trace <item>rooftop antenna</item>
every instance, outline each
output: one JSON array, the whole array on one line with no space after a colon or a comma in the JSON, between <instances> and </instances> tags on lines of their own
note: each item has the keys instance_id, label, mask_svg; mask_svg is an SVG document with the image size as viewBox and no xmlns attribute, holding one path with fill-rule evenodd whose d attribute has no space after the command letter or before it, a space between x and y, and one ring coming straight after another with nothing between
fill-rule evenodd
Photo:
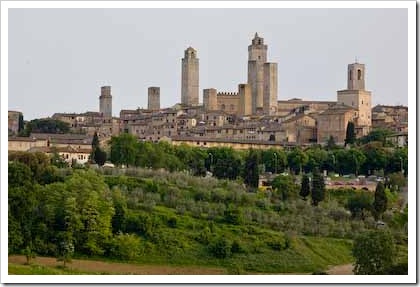
<instances>
[{"instance_id":1,"label":"rooftop antenna","mask_svg":"<svg viewBox=\"0 0 420 287\"><path fill-rule=\"evenodd\" d=\"M356 55L355 58L355 63L358 63L358 60Z\"/></svg>"}]
</instances>

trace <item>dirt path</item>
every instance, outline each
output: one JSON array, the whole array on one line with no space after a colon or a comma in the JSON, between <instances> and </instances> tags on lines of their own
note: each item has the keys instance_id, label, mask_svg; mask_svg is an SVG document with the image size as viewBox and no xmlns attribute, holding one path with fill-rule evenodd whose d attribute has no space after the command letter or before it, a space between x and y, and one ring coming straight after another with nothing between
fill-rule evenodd
<instances>
[{"instance_id":1,"label":"dirt path","mask_svg":"<svg viewBox=\"0 0 420 287\"><path fill-rule=\"evenodd\" d=\"M85 260L78 260L74 259L71 263L67 263L68 267L74 270L79 270L85 272L90 272L101 273L101 272L113 274L160 275L203 275L226 274L226 270L221 268L201 267L197 267L193 266L189 267L184 267L152 265L142 265L119 263L110 263L101 261ZM62 264L55 259L57 258L45 257L36 257L33 261L34 264L47 266L50 267L55 267ZM27 261L24 256L9 256L9 263L19 264L23 264Z\"/></svg>"},{"instance_id":2,"label":"dirt path","mask_svg":"<svg viewBox=\"0 0 420 287\"><path fill-rule=\"evenodd\" d=\"M334 266L327 270L326 274L327 273L330 275L353 275L353 265L351 264L345 264L347 265L342 265Z\"/></svg>"}]
</instances>

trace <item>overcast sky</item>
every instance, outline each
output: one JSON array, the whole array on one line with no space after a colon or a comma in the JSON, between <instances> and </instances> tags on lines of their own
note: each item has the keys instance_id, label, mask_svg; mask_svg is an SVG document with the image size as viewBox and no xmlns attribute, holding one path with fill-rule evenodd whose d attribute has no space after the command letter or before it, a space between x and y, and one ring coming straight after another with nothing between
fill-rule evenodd
<instances>
[{"instance_id":1,"label":"overcast sky","mask_svg":"<svg viewBox=\"0 0 420 287\"><path fill-rule=\"evenodd\" d=\"M119 116L120 109L134 109L138 107L147 107L147 87L158 85L161 89L161 107L169 107L181 101L181 59L187 46L191 46L197 50L200 63L200 102L202 102L202 89L215 88L219 91L236 92L238 84L247 82L247 48L257 31L268 46L268 62L278 62L278 99L301 98L305 100L336 100L336 91L346 88L347 65L356 61L366 64L366 89L372 91L373 104L407 105L407 9L277 9L9 9L9 110L23 111L25 120L50 116L57 112L72 112L99 111L100 86L112 85L113 105L113 116Z\"/></svg>"}]
</instances>

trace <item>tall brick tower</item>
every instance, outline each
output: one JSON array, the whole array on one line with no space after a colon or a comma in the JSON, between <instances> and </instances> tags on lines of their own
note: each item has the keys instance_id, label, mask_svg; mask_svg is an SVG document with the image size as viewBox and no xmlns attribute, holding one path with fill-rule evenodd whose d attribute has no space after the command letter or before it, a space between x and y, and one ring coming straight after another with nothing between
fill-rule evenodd
<instances>
[{"instance_id":1,"label":"tall brick tower","mask_svg":"<svg viewBox=\"0 0 420 287\"><path fill-rule=\"evenodd\" d=\"M199 103L199 59L197 58L197 54L196 50L190 47L185 50L184 54L184 58L182 60L182 75L181 98L181 103L190 106L197 106Z\"/></svg>"},{"instance_id":2,"label":"tall brick tower","mask_svg":"<svg viewBox=\"0 0 420 287\"><path fill-rule=\"evenodd\" d=\"M249 53L248 62L248 83L251 87L252 103L252 113L255 114L258 108L263 108L264 77L264 64L267 60L267 45L264 45L264 39L258 36L258 34L256 33L251 45L248 46L248 55Z\"/></svg>"},{"instance_id":3,"label":"tall brick tower","mask_svg":"<svg viewBox=\"0 0 420 287\"><path fill-rule=\"evenodd\" d=\"M112 117L112 103L111 86L105 86L101 87L101 94L99 98L100 106L100 110L99 108L100 114L101 112L104 117Z\"/></svg>"}]
</instances>

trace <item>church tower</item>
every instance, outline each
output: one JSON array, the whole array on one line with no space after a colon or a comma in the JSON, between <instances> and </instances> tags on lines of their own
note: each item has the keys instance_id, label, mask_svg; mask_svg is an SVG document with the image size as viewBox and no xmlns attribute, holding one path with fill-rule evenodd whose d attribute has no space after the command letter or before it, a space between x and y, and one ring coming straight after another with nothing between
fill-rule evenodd
<instances>
[{"instance_id":1,"label":"church tower","mask_svg":"<svg viewBox=\"0 0 420 287\"><path fill-rule=\"evenodd\" d=\"M264 79L264 64L267 60L267 45L264 45L264 39L258 36L258 34L256 33L252 42L248 47L248 83L251 87L252 103L252 113L255 114L258 108L263 108Z\"/></svg>"},{"instance_id":2,"label":"church tower","mask_svg":"<svg viewBox=\"0 0 420 287\"><path fill-rule=\"evenodd\" d=\"M372 124L371 113L371 92L365 90L365 65L356 62L348 65L347 72L347 89L345 90L337 91L337 102L350 106L358 110L358 117L355 122L356 126L356 131L358 136L363 136L367 134L370 130Z\"/></svg>"},{"instance_id":3,"label":"church tower","mask_svg":"<svg viewBox=\"0 0 420 287\"><path fill-rule=\"evenodd\" d=\"M101 94L99 98L100 106L99 112L105 117L109 117L108 118L112 117L112 102L111 87L109 86L104 86L102 87L101 88Z\"/></svg>"},{"instance_id":4,"label":"church tower","mask_svg":"<svg viewBox=\"0 0 420 287\"><path fill-rule=\"evenodd\" d=\"M199 103L199 60L197 57L197 51L191 47L190 47L185 50L184 54L184 58L182 60L182 77L181 84L182 82L181 91L181 103L190 106L197 106Z\"/></svg>"}]
</instances>

